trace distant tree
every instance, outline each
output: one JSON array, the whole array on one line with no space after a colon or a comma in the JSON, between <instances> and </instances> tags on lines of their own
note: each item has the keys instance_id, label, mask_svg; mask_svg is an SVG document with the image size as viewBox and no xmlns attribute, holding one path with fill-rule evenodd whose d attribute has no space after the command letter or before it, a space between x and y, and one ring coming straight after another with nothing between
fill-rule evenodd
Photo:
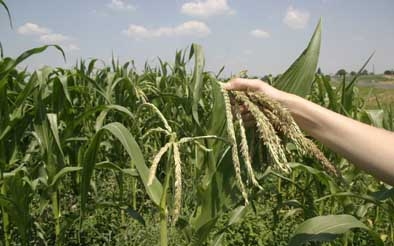
<instances>
[{"instance_id":1,"label":"distant tree","mask_svg":"<svg viewBox=\"0 0 394 246\"><path fill-rule=\"evenodd\" d=\"M346 70L345 69L341 69L337 71L336 75L339 76L343 76L347 74Z\"/></svg>"},{"instance_id":2,"label":"distant tree","mask_svg":"<svg viewBox=\"0 0 394 246\"><path fill-rule=\"evenodd\" d=\"M320 67L319 67L317 71L317 75L318 73L319 75L323 74Z\"/></svg>"},{"instance_id":3,"label":"distant tree","mask_svg":"<svg viewBox=\"0 0 394 246\"><path fill-rule=\"evenodd\" d=\"M268 75L263 76L261 79L266 82L270 84L272 84L273 78L272 74L268 74Z\"/></svg>"},{"instance_id":4,"label":"distant tree","mask_svg":"<svg viewBox=\"0 0 394 246\"><path fill-rule=\"evenodd\" d=\"M394 75L394 70L386 70L385 72L384 70L384 75Z\"/></svg>"},{"instance_id":5,"label":"distant tree","mask_svg":"<svg viewBox=\"0 0 394 246\"><path fill-rule=\"evenodd\" d=\"M355 71L351 71L350 74L351 76L355 76L357 73Z\"/></svg>"},{"instance_id":6,"label":"distant tree","mask_svg":"<svg viewBox=\"0 0 394 246\"><path fill-rule=\"evenodd\" d=\"M367 70L368 69L364 69L361 73L361 75L368 75L369 74Z\"/></svg>"}]
</instances>

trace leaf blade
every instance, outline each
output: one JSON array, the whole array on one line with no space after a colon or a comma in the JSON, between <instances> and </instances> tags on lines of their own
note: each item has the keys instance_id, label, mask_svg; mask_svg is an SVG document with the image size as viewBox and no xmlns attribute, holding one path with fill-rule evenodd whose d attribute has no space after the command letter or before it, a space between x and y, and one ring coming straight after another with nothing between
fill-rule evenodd
<instances>
[{"instance_id":1,"label":"leaf blade","mask_svg":"<svg viewBox=\"0 0 394 246\"><path fill-rule=\"evenodd\" d=\"M301 245L306 242L315 241L325 241L325 242L334 240L335 238L351 229L358 228L363 229L368 231L374 240L377 245L383 245L383 243L377 234L370 229L364 224L360 221L354 217L350 215L343 214L341 215L334 215L320 216L314 217L305 221L299 225L291 239L288 245L293 246Z\"/></svg>"},{"instance_id":2,"label":"leaf blade","mask_svg":"<svg viewBox=\"0 0 394 246\"><path fill-rule=\"evenodd\" d=\"M310 41L307 47L291 66L287 70L275 83L275 87L287 92L293 93L303 97L309 94L317 66L320 52L321 38L321 34L322 30L321 25L322 20L320 19L318 23Z\"/></svg>"}]
</instances>

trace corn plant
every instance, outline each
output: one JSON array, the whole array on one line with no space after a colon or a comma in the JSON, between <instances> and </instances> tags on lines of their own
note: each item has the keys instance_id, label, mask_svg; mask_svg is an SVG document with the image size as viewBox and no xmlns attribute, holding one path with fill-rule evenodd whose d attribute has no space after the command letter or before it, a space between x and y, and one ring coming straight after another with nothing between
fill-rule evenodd
<instances>
[{"instance_id":1,"label":"corn plant","mask_svg":"<svg viewBox=\"0 0 394 246\"><path fill-rule=\"evenodd\" d=\"M259 237L258 243L268 245L288 243L292 246L311 241L330 241L334 244L372 242L376 245L394 242L393 213L393 188L378 182L354 169L347 161L314 142L300 130L287 110L278 103L263 95L252 92L227 92L221 87L227 79L206 71L203 47L193 43L190 48L176 52L174 62L159 61L156 65L145 64L143 71L139 73L132 60L121 65L114 57L110 64L99 67L100 59L80 60L70 69L45 67L32 71L16 68L22 61L49 48L55 48L64 56L63 50L57 45L43 46L26 51L16 58L7 57L2 46L0 64L0 172L1 239L4 245L20 244L27 245L152 245L158 242L162 245L221 245L258 244L252 238ZM280 89L306 97L332 110L371 124L392 129L393 118L391 108L382 105L380 111L370 111L357 94L356 79L349 84L343 83L336 89L325 75L315 74L319 57L322 27L320 20L307 47L292 65L281 75L270 80L271 84ZM237 105L246 104L256 119L256 128L246 128L237 106L231 108L230 99ZM252 227L262 232L257 236L246 234L241 230ZM10 16L7 6L0 0L1 4ZM354 227L368 233L353 232ZM334 228L338 221L344 222L342 226ZM237 241L243 233L246 238Z\"/></svg>"}]
</instances>

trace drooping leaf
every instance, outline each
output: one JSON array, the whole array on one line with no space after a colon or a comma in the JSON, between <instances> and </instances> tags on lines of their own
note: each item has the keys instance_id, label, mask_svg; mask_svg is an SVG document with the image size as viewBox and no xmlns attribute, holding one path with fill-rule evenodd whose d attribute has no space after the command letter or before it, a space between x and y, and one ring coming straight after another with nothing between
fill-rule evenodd
<instances>
[{"instance_id":1,"label":"drooping leaf","mask_svg":"<svg viewBox=\"0 0 394 246\"><path fill-rule=\"evenodd\" d=\"M8 16L9 21L11 28L13 28L12 19L10 12L7 5L5 4L4 0L0 0L0 5L2 5L6 11Z\"/></svg>"},{"instance_id":2,"label":"drooping leaf","mask_svg":"<svg viewBox=\"0 0 394 246\"><path fill-rule=\"evenodd\" d=\"M63 50L60 46L56 45L45 45L40 47L39 47L28 50L24 52L20 55L14 60L11 60L13 61L7 64L9 65L1 70L3 71L0 71L0 80L8 73L13 69L19 64L25 60L29 57L33 55L41 53L47 49L49 47L53 47L59 51L60 51L65 61L67 59Z\"/></svg>"},{"instance_id":3,"label":"drooping leaf","mask_svg":"<svg viewBox=\"0 0 394 246\"><path fill-rule=\"evenodd\" d=\"M309 219L304 222L298 226L289 242L289 246L294 246L301 245L307 242L326 242L335 240L338 236L352 229L357 228L367 230L375 242L375 245L383 245L383 243L377 234L360 221L353 216L344 214L345 215L334 215L320 216Z\"/></svg>"},{"instance_id":4,"label":"drooping leaf","mask_svg":"<svg viewBox=\"0 0 394 246\"><path fill-rule=\"evenodd\" d=\"M100 111L103 112L107 112L111 110L116 111L122 113L126 115L132 119L134 119L134 115L126 108L122 106L118 105L102 105L95 107L88 110L84 112L79 116L72 121L70 125L70 126L65 129L66 133L64 134L67 136L72 136L73 133L76 127L80 126L88 117L90 117L96 113Z\"/></svg>"},{"instance_id":5,"label":"drooping leaf","mask_svg":"<svg viewBox=\"0 0 394 246\"><path fill-rule=\"evenodd\" d=\"M136 169L132 168L122 168L119 166L111 162L105 161L101 162L96 164L96 169L108 169L121 172L121 173L136 177L140 176L139 175Z\"/></svg>"},{"instance_id":6,"label":"drooping leaf","mask_svg":"<svg viewBox=\"0 0 394 246\"><path fill-rule=\"evenodd\" d=\"M320 182L324 184L329 188L331 193L333 193L337 192L338 188L334 181L326 172L318 170L312 167L299 163L289 163L289 165L293 171L293 169L295 170L299 169L307 172L310 174L315 176Z\"/></svg>"},{"instance_id":7,"label":"drooping leaf","mask_svg":"<svg viewBox=\"0 0 394 246\"><path fill-rule=\"evenodd\" d=\"M119 140L131 159L133 159L137 170L148 194L152 200L156 205L160 205L160 200L163 188L160 182L155 177L151 186L148 183L149 170L145 163L142 153L136 141L129 131L120 123L115 122L103 126L95 135L89 145L84 157L81 185L81 215L83 216L85 212L90 181L95 167L98 150L102 135L107 131Z\"/></svg>"},{"instance_id":8,"label":"drooping leaf","mask_svg":"<svg viewBox=\"0 0 394 246\"><path fill-rule=\"evenodd\" d=\"M389 198L394 198L394 187L390 189L383 188L383 189L378 191L371 194L371 196L380 201L383 200L385 200Z\"/></svg>"},{"instance_id":9,"label":"drooping leaf","mask_svg":"<svg viewBox=\"0 0 394 246\"><path fill-rule=\"evenodd\" d=\"M373 203L377 205L380 205L380 201L372 196L365 194L359 194L348 191L346 192L340 192L324 196L315 200L315 202L318 202L329 198L338 197L351 197L363 200L367 202Z\"/></svg>"},{"instance_id":10,"label":"drooping leaf","mask_svg":"<svg viewBox=\"0 0 394 246\"><path fill-rule=\"evenodd\" d=\"M287 70L285 73L281 75L279 79L275 82L274 86L284 91L299 95L304 97L310 93L311 86L314 78L317 67L319 57L321 40L321 34L322 30L321 25L321 19L320 19L315 30L311 39L307 47L291 66Z\"/></svg>"},{"instance_id":11,"label":"drooping leaf","mask_svg":"<svg viewBox=\"0 0 394 246\"><path fill-rule=\"evenodd\" d=\"M50 186L56 186L57 184L63 176L67 174L72 172L76 172L82 170L82 167L74 166L76 167L71 166L69 167L65 167L60 170L53 178L51 183Z\"/></svg>"}]
</instances>

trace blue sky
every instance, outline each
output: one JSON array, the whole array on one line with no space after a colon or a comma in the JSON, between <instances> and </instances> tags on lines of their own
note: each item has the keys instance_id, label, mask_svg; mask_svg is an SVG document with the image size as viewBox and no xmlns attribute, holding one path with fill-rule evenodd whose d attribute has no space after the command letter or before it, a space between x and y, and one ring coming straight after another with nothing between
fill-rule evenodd
<instances>
[{"instance_id":1,"label":"blue sky","mask_svg":"<svg viewBox=\"0 0 394 246\"><path fill-rule=\"evenodd\" d=\"M74 64L77 58L87 59L93 57L108 61L112 53L122 61L133 59L140 68L146 60L153 63L156 57L172 61L176 50L183 49L194 42L204 45L207 69L216 72L224 65L226 74L236 73L247 68L250 75L278 74L284 71L305 47L320 17L323 17L323 31L321 53L319 65L324 72L331 73L343 67L348 70L357 70L372 52L377 51L368 69L369 71L374 63L376 73L394 68L394 0L304 0L296 1L284 0L280 1L266 0L105 0L6 0L13 17L14 29L10 29L5 12L0 9L0 38L7 56L15 56L27 49L47 43L59 43L66 49L68 65ZM53 50L28 60L26 64L33 68L47 64L53 66L65 66L60 56Z\"/></svg>"}]
</instances>

